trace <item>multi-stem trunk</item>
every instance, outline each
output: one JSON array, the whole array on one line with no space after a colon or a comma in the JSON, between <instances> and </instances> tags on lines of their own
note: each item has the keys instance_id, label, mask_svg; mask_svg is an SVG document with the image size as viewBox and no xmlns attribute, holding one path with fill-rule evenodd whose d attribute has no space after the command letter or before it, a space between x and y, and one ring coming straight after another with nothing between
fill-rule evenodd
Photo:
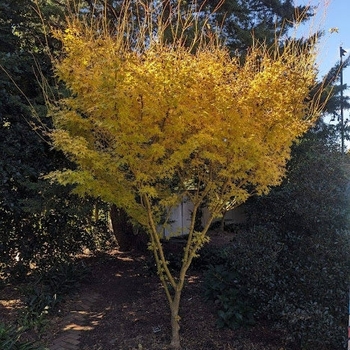
<instances>
[{"instance_id":1,"label":"multi-stem trunk","mask_svg":"<svg viewBox=\"0 0 350 350\"><path fill-rule=\"evenodd\" d=\"M150 200L147 196L143 196L143 203L147 209L150 240L151 240L150 245L152 248L156 263L159 277L164 288L170 308L171 316L171 323L172 333L170 346L175 350L181 349L180 336L179 330L180 330L179 320L180 322L179 311L181 295L184 285L186 274L196 253L206 240L206 234L214 217L214 214L212 214L203 230L199 233L194 231L196 214L200 203L194 205L187 243L184 249L182 264L178 278L175 278L169 268L159 236L155 222L152 215L152 209Z\"/></svg>"}]
</instances>

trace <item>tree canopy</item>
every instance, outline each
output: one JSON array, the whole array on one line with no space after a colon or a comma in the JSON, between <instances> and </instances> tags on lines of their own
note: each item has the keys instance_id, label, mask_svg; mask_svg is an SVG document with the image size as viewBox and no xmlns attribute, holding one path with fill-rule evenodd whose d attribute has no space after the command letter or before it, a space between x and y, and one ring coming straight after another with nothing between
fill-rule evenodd
<instances>
[{"instance_id":1,"label":"tree canopy","mask_svg":"<svg viewBox=\"0 0 350 350\"><path fill-rule=\"evenodd\" d=\"M307 130L315 119L314 111L309 115L309 92L315 81L312 52L300 53L292 43L285 47L282 53L270 52L263 46L254 46L243 67L236 58L230 58L226 49L212 42L206 43L194 53L180 43L170 45L162 44L159 32L145 44L144 37L139 38L136 50L121 35L111 36L105 32L95 38L95 30L76 22L58 36L63 41L65 57L55 65L57 74L73 92L73 96L62 100L54 115L57 128L52 135L56 146L63 149L70 157L80 165L80 170L65 173L72 181L82 185L79 189L96 194L138 213L142 207L137 195L146 194L153 198L159 197L165 206L173 204L173 192L169 204L163 201L169 196L168 182L177 176L182 184L179 193L191 189L206 189L210 207L215 208L233 197L239 202L244 201L252 192L260 194L268 191L269 186L279 183L284 173L284 166L293 140Z\"/></svg>"}]
</instances>

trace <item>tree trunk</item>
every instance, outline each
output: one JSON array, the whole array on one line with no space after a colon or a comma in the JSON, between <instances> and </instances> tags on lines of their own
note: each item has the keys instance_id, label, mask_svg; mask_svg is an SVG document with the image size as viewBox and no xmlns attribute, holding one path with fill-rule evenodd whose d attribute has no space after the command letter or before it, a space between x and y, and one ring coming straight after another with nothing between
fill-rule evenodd
<instances>
[{"instance_id":1,"label":"tree trunk","mask_svg":"<svg viewBox=\"0 0 350 350\"><path fill-rule=\"evenodd\" d=\"M123 209L118 208L112 203L110 211L110 216L114 235L117 240L119 247L120 251L130 251L133 246L135 236L133 232L133 225L129 222L128 217L126 213Z\"/></svg>"},{"instance_id":2,"label":"tree trunk","mask_svg":"<svg viewBox=\"0 0 350 350\"><path fill-rule=\"evenodd\" d=\"M125 252L133 250L143 251L141 252L147 251L147 247L148 239L147 233L141 229L138 230L138 232L134 232L134 228L125 210L118 208L112 203L110 211L110 216L114 235L118 243L120 250Z\"/></svg>"},{"instance_id":3,"label":"tree trunk","mask_svg":"<svg viewBox=\"0 0 350 350\"><path fill-rule=\"evenodd\" d=\"M170 306L171 312L171 322L172 334L171 343L170 345L172 349L177 350L181 349L180 339L180 335L179 333L180 329L179 320L180 320L179 313L179 309L181 294L181 290L176 290L175 292L174 299Z\"/></svg>"},{"instance_id":4,"label":"tree trunk","mask_svg":"<svg viewBox=\"0 0 350 350\"><path fill-rule=\"evenodd\" d=\"M227 213L226 211L222 213L222 216L220 222L220 230L221 232L225 231L225 214Z\"/></svg>"}]
</instances>

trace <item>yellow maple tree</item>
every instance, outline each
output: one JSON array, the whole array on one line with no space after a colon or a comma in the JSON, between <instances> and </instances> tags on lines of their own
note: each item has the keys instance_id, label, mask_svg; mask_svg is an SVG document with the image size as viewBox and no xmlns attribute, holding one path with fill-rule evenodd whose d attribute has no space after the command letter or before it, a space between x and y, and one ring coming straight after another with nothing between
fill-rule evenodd
<instances>
[{"instance_id":1,"label":"yellow maple tree","mask_svg":"<svg viewBox=\"0 0 350 350\"><path fill-rule=\"evenodd\" d=\"M163 17L162 11L149 9L148 16L140 19L137 26L133 25L128 9L130 4L126 3L113 30L102 20L85 22L74 17L68 19L67 29L54 33L63 44L63 55L54 62L57 77L63 81L71 92L70 96L59 100L55 108L51 108L55 129L51 135L55 147L64 151L77 165L77 169L51 174L62 183L75 183L77 193L97 196L123 209L147 230L158 270L171 309L172 347L180 348L179 325L179 305L187 270L202 245L208 241L207 232L213 220L229 207L240 205L251 195L267 193L270 187L279 184L284 174L292 143L314 123L319 111L317 101L311 100L309 95L316 82L315 52L312 46L299 46L291 40L272 49L258 44L250 49L242 65L240 57L232 57L215 35L204 30L193 14L182 15L170 21ZM185 200L191 200L193 211L180 271L176 276L169 270L161 239L164 227L168 222L171 210ZM195 221L199 208L204 202L211 215L200 232L195 231ZM165 35L170 29L176 39L167 41ZM192 27L191 42L186 34ZM176 17L177 9L171 15Z\"/></svg>"}]
</instances>

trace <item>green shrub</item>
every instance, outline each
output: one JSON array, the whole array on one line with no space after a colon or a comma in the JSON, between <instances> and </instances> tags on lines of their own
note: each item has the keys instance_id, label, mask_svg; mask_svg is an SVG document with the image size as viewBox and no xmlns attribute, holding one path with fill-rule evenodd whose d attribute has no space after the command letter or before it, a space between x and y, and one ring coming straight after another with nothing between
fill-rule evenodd
<instances>
[{"instance_id":1,"label":"green shrub","mask_svg":"<svg viewBox=\"0 0 350 350\"><path fill-rule=\"evenodd\" d=\"M41 332L45 328L46 322L46 316L54 307L57 303L57 299L55 295L50 294L45 286L35 285L34 284L28 286L23 290L25 295L24 300L25 308L20 311L18 317L17 321L19 325L26 328L35 330Z\"/></svg>"},{"instance_id":2,"label":"green shrub","mask_svg":"<svg viewBox=\"0 0 350 350\"><path fill-rule=\"evenodd\" d=\"M3 350L40 350L44 348L34 342L28 341L21 341L20 339L22 335L23 331L22 329L18 329L13 326L8 326L0 322L0 349Z\"/></svg>"},{"instance_id":3,"label":"green shrub","mask_svg":"<svg viewBox=\"0 0 350 350\"><path fill-rule=\"evenodd\" d=\"M288 171L286 177L281 185L272 189L268 195L252 197L244 204L247 215L246 229L237 232L231 245L224 248L226 260L219 263L229 271L235 271L241 278L241 285L247 292L247 302L255 311L254 316L259 321L268 322L271 328L278 330L282 334L281 345L288 349L316 350L337 350L346 348L348 317L348 294L350 263L350 234L349 229L350 207L349 174L350 156L340 152L337 136L332 126L328 126L320 120L313 131L309 132L293 146L291 158L287 166Z\"/></svg>"},{"instance_id":4,"label":"green shrub","mask_svg":"<svg viewBox=\"0 0 350 350\"><path fill-rule=\"evenodd\" d=\"M68 294L75 291L88 274L88 269L84 266L80 264L68 263L64 263L51 267L46 271L41 270L36 272L36 277L23 289L25 309L21 311L18 320L19 324L26 327L35 329L39 331L43 330L46 324L46 315L54 312L57 306L64 298Z\"/></svg>"},{"instance_id":5,"label":"green shrub","mask_svg":"<svg viewBox=\"0 0 350 350\"><path fill-rule=\"evenodd\" d=\"M220 329L226 326L233 328L238 328L242 326L252 325L255 323L254 318L254 309L249 304L249 300L245 289L241 284L242 276L232 269L229 269L227 265L213 265L208 268L204 281L205 297L209 300L214 300L218 309L218 317L217 324Z\"/></svg>"},{"instance_id":6,"label":"green shrub","mask_svg":"<svg viewBox=\"0 0 350 350\"><path fill-rule=\"evenodd\" d=\"M220 247L214 247L209 244L203 246L199 252L198 256L194 258L191 268L196 270L202 270L207 268L211 266L220 265L226 264L229 258L230 254L229 246L224 248Z\"/></svg>"},{"instance_id":7,"label":"green shrub","mask_svg":"<svg viewBox=\"0 0 350 350\"><path fill-rule=\"evenodd\" d=\"M107 212L109 207L103 203L99 203L99 217L96 221L92 216L96 201L89 199L82 199L74 195L60 191L61 198L53 193L47 193L48 198L52 198L49 203L51 207L44 211L40 208L36 208L35 203L30 202L26 204L25 210L21 210L18 214L0 207L0 252L0 274L3 279L19 281L24 281L26 277L31 271L33 267L41 269L51 267L63 262L70 262L74 256L81 253L86 248L93 252L108 249L114 240L108 226Z\"/></svg>"},{"instance_id":8,"label":"green shrub","mask_svg":"<svg viewBox=\"0 0 350 350\"><path fill-rule=\"evenodd\" d=\"M329 350L339 350L346 344L348 275L349 267L348 251L350 235L347 231L324 232L314 236L302 233L279 231L278 227L266 224L247 229L237 234L231 244L223 248L221 257L226 257L225 263L209 267L205 275L205 292L208 297L216 301L219 311L219 324L235 328L241 324L250 325L253 319L269 324L271 328L284 335L282 340L287 348Z\"/></svg>"},{"instance_id":9,"label":"green shrub","mask_svg":"<svg viewBox=\"0 0 350 350\"><path fill-rule=\"evenodd\" d=\"M49 291L52 295L65 295L77 289L78 285L89 275L89 269L82 263L67 262L59 264L53 266L47 270L42 270L39 274L35 283L43 285L47 287Z\"/></svg>"}]
</instances>

